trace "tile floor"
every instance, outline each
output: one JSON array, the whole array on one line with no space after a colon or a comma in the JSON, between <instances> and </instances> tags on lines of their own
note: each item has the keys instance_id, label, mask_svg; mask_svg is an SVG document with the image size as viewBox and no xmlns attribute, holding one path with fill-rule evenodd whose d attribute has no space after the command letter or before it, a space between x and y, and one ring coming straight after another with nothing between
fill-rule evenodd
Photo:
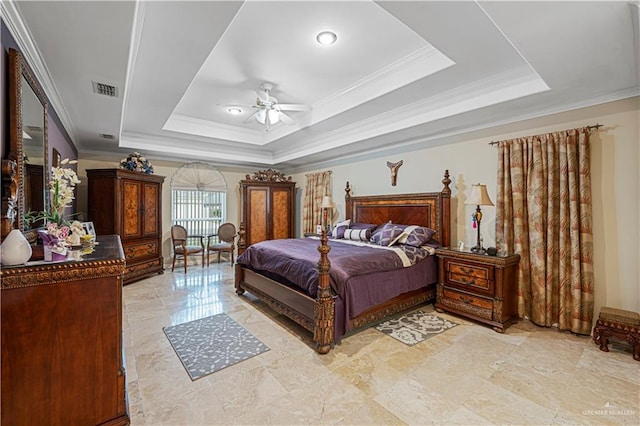
<instances>
[{"instance_id":1,"label":"tile floor","mask_svg":"<svg viewBox=\"0 0 640 426\"><path fill-rule=\"evenodd\" d=\"M459 326L410 348L370 327L346 338L327 355L318 355L309 345L311 335L284 317L275 314L252 296L237 296L233 289L233 268L227 262L206 268L190 266L186 275L176 270L131 284L124 288L124 335L130 416L134 425L276 424L281 425L322 424L373 425L410 424L450 424L469 425L502 424L542 425L553 424L640 424L640 362L633 360L628 345L613 344L609 353L600 352L590 338L538 327L522 320L501 335L488 328L445 314L440 315L458 322ZM226 313L270 347L270 351L195 381L191 381L162 331L164 326L186 322L222 312ZM421 309L434 310L429 304Z\"/></svg>"}]
</instances>

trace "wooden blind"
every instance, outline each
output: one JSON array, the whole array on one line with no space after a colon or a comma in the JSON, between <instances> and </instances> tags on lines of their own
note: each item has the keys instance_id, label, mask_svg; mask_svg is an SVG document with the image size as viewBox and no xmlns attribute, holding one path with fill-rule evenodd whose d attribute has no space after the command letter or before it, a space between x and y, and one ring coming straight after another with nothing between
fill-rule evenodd
<instances>
[{"instance_id":1,"label":"wooden blind","mask_svg":"<svg viewBox=\"0 0 640 426\"><path fill-rule=\"evenodd\" d=\"M182 225L186 228L189 235L199 235L204 236L217 234L219 226L225 222L226 202L226 192L194 190L172 190L172 224Z\"/></svg>"}]
</instances>

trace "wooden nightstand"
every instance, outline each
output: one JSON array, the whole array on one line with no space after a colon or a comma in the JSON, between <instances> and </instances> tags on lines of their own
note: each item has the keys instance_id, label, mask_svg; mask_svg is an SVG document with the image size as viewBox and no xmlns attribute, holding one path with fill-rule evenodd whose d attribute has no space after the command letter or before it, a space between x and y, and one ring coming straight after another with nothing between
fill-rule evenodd
<instances>
[{"instance_id":1,"label":"wooden nightstand","mask_svg":"<svg viewBox=\"0 0 640 426\"><path fill-rule=\"evenodd\" d=\"M446 311L457 314L491 325L495 331L502 333L510 325L518 321L517 308L517 269L520 258L520 254L491 256L484 254L476 254L466 250L459 250L455 248L441 248L436 250L439 266L439 278L437 286L437 299L435 307L438 312Z\"/></svg>"}]
</instances>

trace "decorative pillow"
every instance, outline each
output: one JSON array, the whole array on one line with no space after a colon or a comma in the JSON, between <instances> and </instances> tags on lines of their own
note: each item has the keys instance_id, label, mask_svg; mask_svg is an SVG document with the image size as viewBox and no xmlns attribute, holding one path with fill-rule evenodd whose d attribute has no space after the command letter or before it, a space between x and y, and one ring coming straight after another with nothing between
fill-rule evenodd
<instances>
[{"instance_id":1,"label":"decorative pillow","mask_svg":"<svg viewBox=\"0 0 640 426\"><path fill-rule=\"evenodd\" d=\"M370 229L347 229L344 233L344 239L358 241L369 241L371 233Z\"/></svg>"},{"instance_id":2,"label":"decorative pillow","mask_svg":"<svg viewBox=\"0 0 640 426\"><path fill-rule=\"evenodd\" d=\"M400 226L388 223L378 230L374 236L370 239L377 244L383 246L390 246L394 244L402 233L403 230Z\"/></svg>"},{"instance_id":3,"label":"decorative pillow","mask_svg":"<svg viewBox=\"0 0 640 426\"><path fill-rule=\"evenodd\" d=\"M356 223L352 223L349 227L351 229L366 229L373 233L373 231L379 226L375 224L366 223L362 223L354 222Z\"/></svg>"},{"instance_id":4,"label":"decorative pillow","mask_svg":"<svg viewBox=\"0 0 640 426\"><path fill-rule=\"evenodd\" d=\"M428 243L436 232L435 230L425 227L412 225L406 227L396 242L397 243L404 244L416 247L420 247L425 244Z\"/></svg>"},{"instance_id":5,"label":"decorative pillow","mask_svg":"<svg viewBox=\"0 0 640 426\"><path fill-rule=\"evenodd\" d=\"M390 221L388 222L380 225L375 228L372 232L371 237L371 241L376 243L378 242L380 238L380 234L385 227L387 225L393 223Z\"/></svg>"},{"instance_id":6,"label":"decorative pillow","mask_svg":"<svg viewBox=\"0 0 640 426\"><path fill-rule=\"evenodd\" d=\"M332 231L330 236L333 238L340 239L344 238L344 234L346 229L348 229L351 222L351 221L352 220L348 219L347 220L340 222L337 223L334 227Z\"/></svg>"}]
</instances>

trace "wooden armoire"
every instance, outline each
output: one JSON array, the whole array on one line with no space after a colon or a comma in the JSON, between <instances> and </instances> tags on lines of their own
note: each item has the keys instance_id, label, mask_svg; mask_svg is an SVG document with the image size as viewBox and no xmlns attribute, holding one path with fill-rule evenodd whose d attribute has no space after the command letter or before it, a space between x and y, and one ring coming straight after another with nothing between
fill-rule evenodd
<instances>
[{"instance_id":1,"label":"wooden armoire","mask_svg":"<svg viewBox=\"0 0 640 426\"><path fill-rule=\"evenodd\" d=\"M266 240L289 238L295 238L295 184L290 176L286 177L282 173L269 169L253 173L253 176L247 174L245 179L240 181L240 189L242 210L238 246L238 254L241 254L249 245Z\"/></svg>"},{"instance_id":2,"label":"wooden armoire","mask_svg":"<svg viewBox=\"0 0 640 426\"><path fill-rule=\"evenodd\" d=\"M90 169L86 171L88 179L88 220L93 222L97 235L105 235L118 234L121 239L126 261L126 266L123 282L127 284L157 273L163 273L162 238L162 187L165 177L156 175L124 170L117 169Z\"/></svg>"}]
</instances>

